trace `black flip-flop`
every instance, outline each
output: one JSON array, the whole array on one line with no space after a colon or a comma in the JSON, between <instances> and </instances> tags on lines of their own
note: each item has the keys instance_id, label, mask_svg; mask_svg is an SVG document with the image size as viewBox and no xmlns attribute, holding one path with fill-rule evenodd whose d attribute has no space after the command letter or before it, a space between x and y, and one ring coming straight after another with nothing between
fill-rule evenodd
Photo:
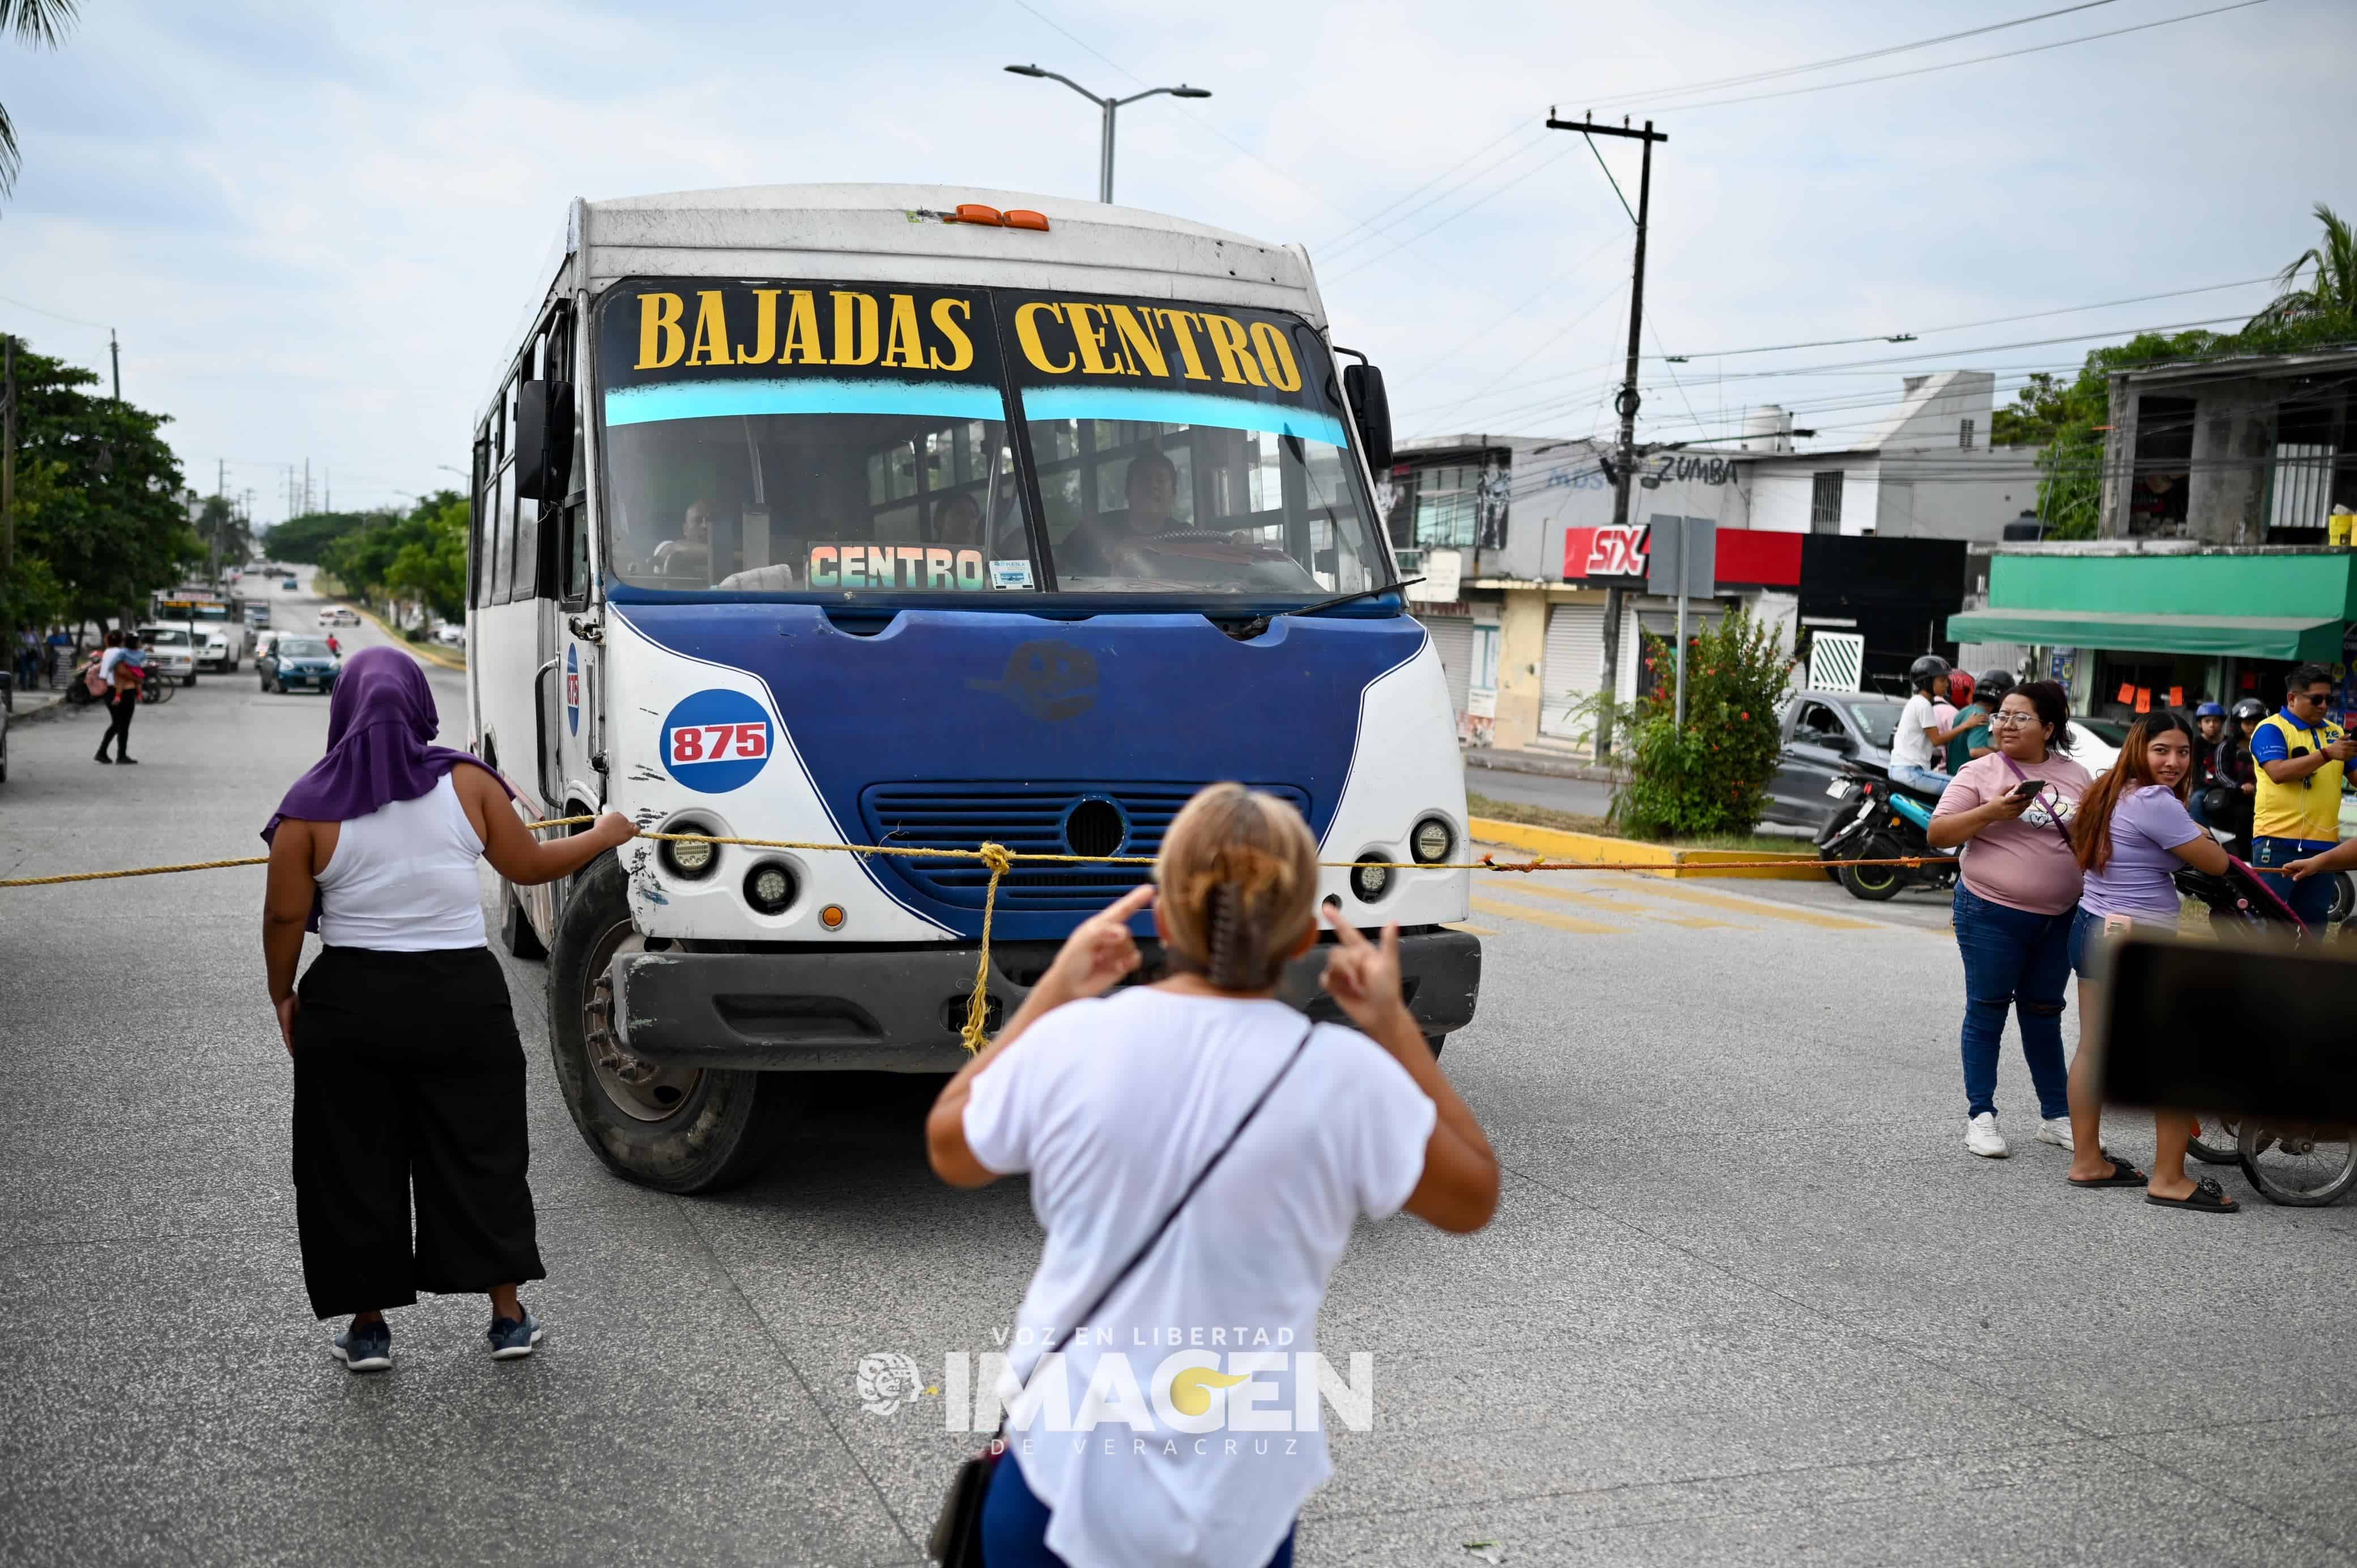
<instances>
[{"instance_id":1,"label":"black flip-flop","mask_svg":"<svg viewBox=\"0 0 2357 1568\"><path fill-rule=\"evenodd\" d=\"M2077 1187L2089 1188L2119 1186L2142 1186L2147 1184L2148 1178L2130 1163L2106 1155L2113 1170L2106 1176L2092 1179L2066 1177L2070 1184Z\"/></svg>"},{"instance_id":2,"label":"black flip-flop","mask_svg":"<svg viewBox=\"0 0 2357 1568\"><path fill-rule=\"evenodd\" d=\"M2215 1178L2204 1177L2197 1185L2194 1192L2182 1198L2171 1198L2147 1193L2146 1201L2153 1206L2214 1213L2232 1213L2239 1211L2239 1204L2223 1194L2222 1187Z\"/></svg>"}]
</instances>

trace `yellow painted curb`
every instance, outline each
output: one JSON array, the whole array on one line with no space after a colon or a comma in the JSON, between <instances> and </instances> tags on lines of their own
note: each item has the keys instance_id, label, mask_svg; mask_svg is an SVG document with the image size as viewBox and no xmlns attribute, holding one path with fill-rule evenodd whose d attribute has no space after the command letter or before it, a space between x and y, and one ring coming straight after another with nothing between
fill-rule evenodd
<instances>
[{"instance_id":1,"label":"yellow painted curb","mask_svg":"<svg viewBox=\"0 0 2357 1568\"><path fill-rule=\"evenodd\" d=\"M1544 858L1648 868L1647 874L1668 878L1720 877L1812 881L1825 875L1815 853L1785 854L1721 850L1686 849L1619 838L1544 828L1476 816L1469 821L1470 833L1477 841L1526 850ZM1789 863L1771 867L1750 866L1733 869L1713 869L1719 865L1766 860Z\"/></svg>"},{"instance_id":2,"label":"yellow painted curb","mask_svg":"<svg viewBox=\"0 0 2357 1568\"><path fill-rule=\"evenodd\" d=\"M448 669L464 671L468 666L463 659L454 659L437 646L413 642L365 607L346 601L347 605L391 638L397 646L421 660Z\"/></svg>"}]
</instances>

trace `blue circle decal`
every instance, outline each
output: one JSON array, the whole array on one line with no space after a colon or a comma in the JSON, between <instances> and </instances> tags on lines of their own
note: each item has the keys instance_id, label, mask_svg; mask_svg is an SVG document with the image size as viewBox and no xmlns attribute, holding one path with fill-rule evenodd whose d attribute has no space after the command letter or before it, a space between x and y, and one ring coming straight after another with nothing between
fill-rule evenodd
<instances>
[{"instance_id":1,"label":"blue circle decal","mask_svg":"<svg viewBox=\"0 0 2357 1568\"><path fill-rule=\"evenodd\" d=\"M774 744L774 728L770 714L756 699L737 691L708 688L683 699L663 720L660 738L665 768L679 783L702 793L733 791L752 780L764 768Z\"/></svg>"},{"instance_id":2,"label":"blue circle decal","mask_svg":"<svg viewBox=\"0 0 2357 1568\"><path fill-rule=\"evenodd\" d=\"M566 653L565 687L568 733L578 735L580 693L579 667L576 644L568 644Z\"/></svg>"}]
</instances>

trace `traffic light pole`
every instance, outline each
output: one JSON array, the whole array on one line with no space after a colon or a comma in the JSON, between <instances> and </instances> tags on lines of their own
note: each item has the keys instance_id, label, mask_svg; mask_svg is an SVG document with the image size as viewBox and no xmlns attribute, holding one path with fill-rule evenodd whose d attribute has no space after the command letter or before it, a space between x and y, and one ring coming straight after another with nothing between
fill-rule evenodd
<instances>
[{"instance_id":1,"label":"traffic light pole","mask_svg":"<svg viewBox=\"0 0 2357 1568\"><path fill-rule=\"evenodd\" d=\"M1599 134L1640 141L1641 148L1640 199L1631 217L1635 231L1632 288L1623 383L1614 402L1620 422L1612 523L1617 528L1629 524L1635 456L1635 422L1641 401L1638 381L1644 284L1652 146L1669 139L1647 120L1641 129L1598 124L1591 119L1574 123L1551 116L1546 123L1547 128L1578 132L1590 139ZM1607 703L1598 709L1596 746L1598 762L1609 758L1612 742L1609 702L1617 693L1624 589L1608 586L1603 639L1601 681Z\"/></svg>"}]
</instances>

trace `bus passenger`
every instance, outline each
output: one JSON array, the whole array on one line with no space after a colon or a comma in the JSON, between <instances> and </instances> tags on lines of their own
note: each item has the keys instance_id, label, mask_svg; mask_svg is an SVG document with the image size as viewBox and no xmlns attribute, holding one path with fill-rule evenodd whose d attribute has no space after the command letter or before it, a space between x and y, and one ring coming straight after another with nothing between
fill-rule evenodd
<instances>
[{"instance_id":1,"label":"bus passenger","mask_svg":"<svg viewBox=\"0 0 2357 1568\"><path fill-rule=\"evenodd\" d=\"M1396 924L1372 943L1336 915L1322 984L1359 1028L1313 1024L1276 997L1281 975L1317 942L1317 845L1297 812L1276 798L1222 782L1198 793L1168 829L1151 887L1139 887L1077 929L1003 1033L946 1086L926 1122L930 1162L943 1180L966 1188L1028 1171L1031 1206L1048 1232L1013 1342L1055 1351L1075 1323L1091 1326L1064 1354L1065 1388L1080 1398L1109 1356L1133 1356L1129 1377L1154 1377L1174 1346L1240 1343L1298 1352L1240 1356L1208 1380L1222 1389L1259 1374L1263 1408L1292 1409L1286 1378L1314 1377L1318 1310L1357 1219L1407 1211L1452 1233L1478 1231L1495 1213L1501 1169L1473 1115L1445 1078L1402 1000ZM1260 1443L1242 1421L1202 1437L1157 1429L1153 1441L1073 1444L1048 1415L1011 1436L990 1478L981 1522L985 1560L993 1564L1289 1564L1297 1511L1332 1471L1320 1425ZM1153 916L1169 966L1167 979L1106 994L1141 961L1128 924L1158 895ZM1031 1380L1037 1362L1008 1374Z\"/></svg>"},{"instance_id":2,"label":"bus passenger","mask_svg":"<svg viewBox=\"0 0 2357 1568\"><path fill-rule=\"evenodd\" d=\"M1128 510L1119 519L1101 518L1077 524L1058 545L1055 552L1059 575L1102 575L1115 574L1114 557L1130 553L1122 548L1181 525L1173 520L1178 484L1177 467L1164 453L1150 449L1130 460L1123 484Z\"/></svg>"},{"instance_id":3,"label":"bus passenger","mask_svg":"<svg viewBox=\"0 0 2357 1568\"><path fill-rule=\"evenodd\" d=\"M957 491L935 505L934 513L935 542L952 549L979 549L983 546L984 533L980 509L971 493Z\"/></svg>"},{"instance_id":4,"label":"bus passenger","mask_svg":"<svg viewBox=\"0 0 2357 1568\"><path fill-rule=\"evenodd\" d=\"M516 1295L522 1282L544 1278L529 1187L523 1062L504 972L487 947L475 862L485 857L509 882L532 886L565 876L635 835L630 819L610 811L585 832L541 843L523 827L506 783L471 754L430 744L439 726L435 701L417 662L390 647L358 650L332 688L327 754L292 786L261 834L270 845L263 933L267 987L294 1069L293 1143L297 1227L309 1301L318 1318L352 1315L330 1349L355 1374L391 1367L391 1338L383 1310L414 1304L417 1291L490 1294L490 1354L503 1360L530 1355L542 1329ZM296 985L307 924L319 932L323 950Z\"/></svg>"}]
</instances>

